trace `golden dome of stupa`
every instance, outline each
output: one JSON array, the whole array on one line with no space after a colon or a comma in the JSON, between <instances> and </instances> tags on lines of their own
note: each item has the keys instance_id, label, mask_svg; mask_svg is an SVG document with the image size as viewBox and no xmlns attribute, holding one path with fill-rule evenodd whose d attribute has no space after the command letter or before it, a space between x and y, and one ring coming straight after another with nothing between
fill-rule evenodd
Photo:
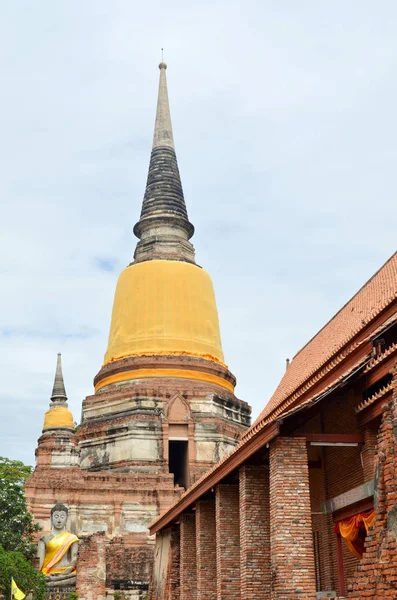
<instances>
[{"instance_id":1,"label":"golden dome of stupa","mask_svg":"<svg viewBox=\"0 0 397 600\"><path fill-rule=\"evenodd\" d=\"M66 392L63 377L61 359L61 354L58 352L56 370L51 398L50 409L45 413L43 429L43 433L52 430L56 430L61 428L74 430L74 425L73 416L71 412L68 408Z\"/></svg>"},{"instance_id":2,"label":"golden dome of stupa","mask_svg":"<svg viewBox=\"0 0 397 600\"><path fill-rule=\"evenodd\" d=\"M63 428L74 429L73 415L69 409L65 406L56 406L47 411L45 414L43 429L43 431L50 429L59 428Z\"/></svg>"},{"instance_id":3,"label":"golden dome of stupa","mask_svg":"<svg viewBox=\"0 0 397 600\"><path fill-rule=\"evenodd\" d=\"M180 261L153 260L134 264L123 270L119 278L116 289L107 351L105 357L105 364L125 357L159 355L184 355L202 358L223 364L223 356L217 311L212 281L207 272L194 264Z\"/></svg>"}]
</instances>

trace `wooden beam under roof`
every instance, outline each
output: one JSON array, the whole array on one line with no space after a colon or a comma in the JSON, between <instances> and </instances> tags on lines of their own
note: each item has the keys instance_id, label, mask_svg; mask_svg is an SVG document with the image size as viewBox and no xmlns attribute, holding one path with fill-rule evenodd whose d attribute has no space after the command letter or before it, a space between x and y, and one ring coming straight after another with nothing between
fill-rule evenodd
<instances>
[{"instance_id":1,"label":"wooden beam under roof","mask_svg":"<svg viewBox=\"0 0 397 600\"><path fill-rule=\"evenodd\" d=\"M364 436L361 434L352 434L330 433L294 433L289 437L296 437L305 438L307 442L321 443L326 444L364 444Z\"/></svg>"}]
</instances>

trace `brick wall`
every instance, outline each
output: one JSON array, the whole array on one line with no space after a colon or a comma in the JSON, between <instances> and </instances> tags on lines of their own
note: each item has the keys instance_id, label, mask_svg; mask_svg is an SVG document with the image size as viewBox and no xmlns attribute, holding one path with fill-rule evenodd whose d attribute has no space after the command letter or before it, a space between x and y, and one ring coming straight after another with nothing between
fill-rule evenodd
<instances>
[{"instance_id":1,"label":"brick wall","mask_svg":"<svg viewBox=\"0 0 397 600\"><path fill-rule=\"evenodd\" d=\"M197 563L197 600L216 600L217 595L216 574L216 544L215 521L215 499L199 500L196 505L196 541Z\"/></svg>"},{"instance_id":2,"label":"brick wall","mask_svg":"<svg viewBox=\"0 0 397 600\"><path fill-rule=\"evenodd\" d=\"M108 587L112 587L112 580L128 579L137 580L145 582L149 581L153 565L153 546L129 546L124 538L114 538L106 548L106 583Z\"/></svg>"},{"instance_id":3,"label":"brick wall","mask_svg":"<svg viewBox=\"0 0 397 600\"><path fill-rule=\"evenodd\" d=\"M240 592L240 551L239 528L239 488L238 484L219 484L216 488L216 544L217 566L217 600L237 600L241 597Z\"/></svg>"},{"instance_id":4,"label":"brick wall","mask_svg":"<svg viewBox=\"0 0 397 600\"><path fill-rule=\"evenodd\" d=\"M269 487L269 471L267 466L257 466L245 465L240 468L239 477L240 477L239 492L240 530L240 560L241 582L241 597L245 600L266 600L270 597L271 589L270 560Z\"/></svg>"},{"instance_id":5,"label":"brick wall","mask_svg":"<svg viewBox=\"0 0 397 600\"><path fill-rule=\"evenodd\" d=\"M196 556L196 531L195 514L182 514L180 521L180 583L181 587L180 596L180 600L196 600L197 596L197 579Z\"/></svg>"},{"instance_id":6,"label":"brick wall","mask_svg":"<svg viewBox=\"0 0 397 600\"><path fill-rule=\"evenodd\" d=\"M376 600L392 598L397 599L397 457L397 374L393 378L394 391L392 401L384 408L380 430L378 436L378 450L375 480L375 498L376 520L374 526L370 529L366 542L366 551L356 571L352 582L349 586L349 598Z\"/></svg>"},{"instance_id":7,"label":"brick wall","mask_svg":"<svg viewBox=\"0 0 397 600\"><path fill-rule=\"evenodd\" d=\"M270 525L272 584L272 600L315 600L315 574L313 548L309 483L306 442L305 438L288 438L278 437L270 444Z\"/></svg>"},{"instance_id":8,"label":"brick wall","mask_svg":"<svg viewBox=\"0 0 397 600\"><path fill-rule=\"evenodd\" d=\"M105 538L105 534L101 532L92 535L82 540L79 545L78 559L76 567L76 590L79 596L80 600L105 600L106 596L106 549L108 542Z\"/></svg>"}]
</instances>

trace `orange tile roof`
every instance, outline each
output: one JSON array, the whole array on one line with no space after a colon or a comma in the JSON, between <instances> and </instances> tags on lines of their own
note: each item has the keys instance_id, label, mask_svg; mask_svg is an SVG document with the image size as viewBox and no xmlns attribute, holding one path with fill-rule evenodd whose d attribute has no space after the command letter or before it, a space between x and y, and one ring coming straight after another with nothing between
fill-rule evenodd
<instances>
[{"instance_id":1,"label":"orange tile roof","mask_svg":"<svg viewBox=\"0 0 397 600\"><path fill-rule=\"evenodd\" d=\"M243 436L243 440L251 435L253 429L257 429L273 412L282 407L283 403L293 394L297 392L307 381L311 377L332 359L371 321L394 300L397 298L397 251L370 279L353 297L294 357L276 390L267 405L251 427Z\"/></svg>"}]
</instances>

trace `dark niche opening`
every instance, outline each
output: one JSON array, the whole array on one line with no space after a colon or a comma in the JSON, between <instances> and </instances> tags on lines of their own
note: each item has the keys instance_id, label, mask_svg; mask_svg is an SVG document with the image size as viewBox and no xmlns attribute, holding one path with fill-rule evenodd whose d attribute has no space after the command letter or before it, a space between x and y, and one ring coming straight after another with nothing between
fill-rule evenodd
<instances>
[{"instance_id":1,"label":"dark niche opening","mask_svg":"<svg viewBox=\"0 0 397 600\"><path fill-rule=\"evenodd\" d=\"M188 487L188 442L184 440L181 441L169 440L169 472L174 474L174 484L186 488Z\"/></svg>"}]
</instances>

